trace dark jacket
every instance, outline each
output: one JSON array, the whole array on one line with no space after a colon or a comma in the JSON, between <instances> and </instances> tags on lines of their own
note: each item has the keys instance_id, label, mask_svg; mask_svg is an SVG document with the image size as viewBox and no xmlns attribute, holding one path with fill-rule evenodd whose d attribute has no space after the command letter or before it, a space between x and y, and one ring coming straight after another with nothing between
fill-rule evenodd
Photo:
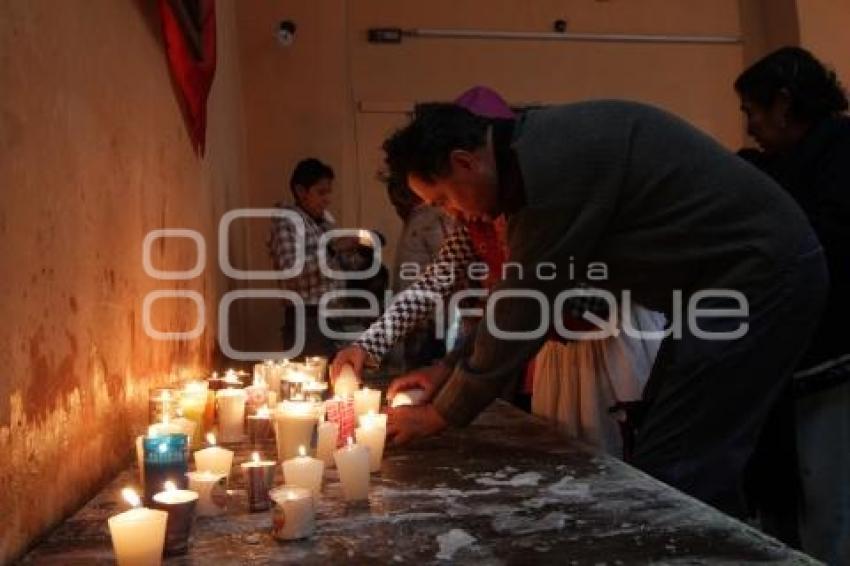
<instances>
[{"instance_id":1,"label":"dark jacket","mask_svg":"<svg viewBox=\"0 0 850 566\"><path fill-rule=\"evenodd\" d=\"M825 313L808 350L800 366L801 370L809 369L850 354L850 335L847 331L847 324L850 319L850 118L843 116L824 120L814 126L799 144L786 154L772 157L750 150L745 157L771 175L797 201L808 217L824 249L830 274L831 289Z\"/></svg>"},{"instance_id":2,"label":"dark jacket","mask_svg":"<svg viewBox=\"0 0 850 566\"><path fill-rule=\"evenodd\" d=\"M508 225L510 259L526 266L523 280L514 271L494 290L533 289L551 300L562 290L576 286L568 268L572 264L580 277L588 261L606 262L610 276L606 281L588 282L616 293L630 289L634 302L669 314L674 291L681 290L685 303L698 289L729 288L743 291L753 308L758 309L760 289L792 261L804 240L811 237L811 227L799 207L769 177L722 147L714 140L677 117L651 106L622 101L597 101L531 110L517 121L512 142L524 187L525 205L510 216ZM483 323L478 325L472 356L460 361L433 405L448 422L459 425L469 422L497 395L501 387L537 350L545 339L498 340ZM536 329L541 310L525 301L501 300L495 310L495 323L500 330ZM529 276L540 262L553 262L558 268L558 278L544 281Z\"/></svg>"}]
</instances>

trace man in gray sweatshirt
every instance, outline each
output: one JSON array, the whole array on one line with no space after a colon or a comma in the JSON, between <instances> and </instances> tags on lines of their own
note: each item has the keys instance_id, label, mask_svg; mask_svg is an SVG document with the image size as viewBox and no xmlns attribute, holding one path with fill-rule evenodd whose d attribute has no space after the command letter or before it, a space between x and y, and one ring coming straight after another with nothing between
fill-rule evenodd
<instances>
[{"instance_id":1,"label":"man in gray sweatshirt","mask_svg":"<svg viewBox=\"0 0 850 566\"><path fill-rule=\"evenodd\" d=\"M586 285L608 291L618 301L633 302L664 313L675 329L664 341L635 417L636 437L632 463L656 477L731 514L741 515L740 479L765 418L809 340L819 316L828 284L822 251L803 212L770 179L679 118L651 106L622 101L596 101L530 110L516 120L485 120L451 104L421 105L412 121L384 143L388 173L406 181L423 200L463 219L508 217L509 260L523 268L510 270L494 291L518 292L513 298L500 293L466 350L455 357L453 369L443 378L421 379L432 400L427 406L399 408L390 415L390 432L399 443L432 434L449 425L464 426L489 404L545 341L548 323L561 315L551 311L565 291ZM542 329L519 338L504 333Z\"/></svg>"}]
</instances>

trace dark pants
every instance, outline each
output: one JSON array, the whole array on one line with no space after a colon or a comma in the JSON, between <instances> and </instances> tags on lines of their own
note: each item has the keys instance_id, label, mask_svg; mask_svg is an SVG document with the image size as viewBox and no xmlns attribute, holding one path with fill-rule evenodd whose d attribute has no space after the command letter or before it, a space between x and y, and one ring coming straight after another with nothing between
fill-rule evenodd
<instances>
[{"instance_id":1,"label":"dark pants","mask_svg":"<svg viewBox=\"0 0 850 566\"><path fill-rule=\"evenodd\" d=\"M331 357L336 349L333 341L323 335L319 326L317 305L305 305L303 320L298 320L294 307L288 306L283 309L283 324L281 328L283 346L284 352L296 345L297 332L304 336L303 348L290 354L290 358L300 358L308 356L320 356Z\"/></svg>"},{"instance_id":2,"label":"dark pants","mask_svg":"<svg viewBox=\"0 0 850 566\"><path fill-rule=\"evenodd\" d=\"M663 343L644 393L647 408L638 425L632 463L653 476L732 515L743 516L745 509L742 491L743 471L752 454L765 420L789 382L793 370L807 346L819 318L828 287L826 266L820 246L813 237L801 249L795 261L789 261L786 266L740 289L749 299L748 333L733 341L713 341L696 337L685 320L682 339L667 338ZM712 332L729 331L739 327L740 320L724 318L699 318L699 328ZM723 308L729 306L726 300L701 301L701 308Z\"/></svg>"}]
</instances>

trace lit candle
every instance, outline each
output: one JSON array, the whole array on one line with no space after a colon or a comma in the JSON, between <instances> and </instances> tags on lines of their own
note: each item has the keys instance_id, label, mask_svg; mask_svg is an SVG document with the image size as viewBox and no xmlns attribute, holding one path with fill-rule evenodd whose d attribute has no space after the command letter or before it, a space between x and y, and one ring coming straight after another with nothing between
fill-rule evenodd
<instances>
[{"instance_id":1,"label":"lit candle","mask_svg":"<svg viewBox=\"0 0 850 566\"><path fill-rule=\"evenodd\" d=\"M320 356L307 357L302 367L305 372L312 377L313 381L321 382L325 381L325 374L328 361L326 357Z\"/></svg>"},{"instance_id":2,"label":"lit candle","mask_svg":"<svg viewBox=\"0 0 850 566\"><path fill-rule=\"evenodd\" d=\"M244 387L244 386L237 373L237 372L229 368L225 373L223 380L224 384L226 388L240 388Z\"/></svg>"},{"instance_id":3,"label":"lit candle","mask_svg":"<svg viewBox=\"0 0 850 566\"><path fill-rule=\"evenodd\" d=\"M178 489L174 482L168 481L164 483L164 490L154 495L152 506L168 513L164 550L164 555L169 556L185 554L188 549L188 543L194 519L194 515L198 497L196 492L184 489Z\"/></svg>"},{"instance_id":4,"label":"lit candle","mask_svg":"<svg viewBox=\"0 0 850 566\"><path fill-rule=\"evenodd\" d=\"M316 457L323 461L326 467L332 467L334 463L333 458L333 453L337 446L339 431L339 423L322 420L318 426L318 433Z\"/></svg>"},{"instance_id":5,"label":"lit candle","mask_svg":"<svg viewBox=\"0 0 850 566\"><path fill-rule=\"evenodd\" d=\"M369 413L370 412L376 413L380 411L381 395L381 391L376 389L369 389L367 386L362 389L353 393L354 401L354 407L355 413L358 417Z\"/></svg>"},{"instance_id":6,"label":"lit candle","mask_svg":"<svg viewBox=\"0 0 850 566\"><path fill-rule=\"evenodd\" d=\"M195 423L194 432L192 439L193 445L198 445L201 443L205 433L204 427L208 396L208 383L204 381L193 381L186 384L181 392L179 405L183 415L187 419Z\"/></svg>"},{"instance_id":7,"label":"lit candle","mask_svg":"<svg viewBox=\"0 0 850 566\"><path fill-rule=\"evenodd\" d=\"M188 487L188 481L185 475L188 471L188 451L187 447L188 439L184 433L153 437L147 437L143 439L144 462L144 475L145 481L144 488L145 502L150 503L165 481L177 482L180 488Z\"/></svg>"},{"instance_id":8,"label":"lit candle","mask_svg":"<svg viewBox=\"0 0 850 566\"><path fill-rule=\"evenodd\" d=\"M121 492L124 499L133 507L129 510L113 516L108 519L108 525L116 558L120 566L140 566L157 565L161 564L168 514L163 511L140 507L140 500L138 494L130 488L126 488Z\"/></svg>"},{"instance_id":9,"label":"lit candle","mask_svg":"<svg viewBox=\"0 0 850 566\"><path fill-rule=\"evenodd\" d=\"M258 452L254 452L250 461L241 464L242 471L245 476L248 489L249 509L251 512L269 510L270 504L269 491L273 485L276 461L262 460Z\"/></svg>"},{"instance_id":10,"label":"lit candle","mask_svg":"<svg viewBox=\"0 0 850 566\"><path fill-rule=\"evenodd\" d=\"M312 402L319 403L323 401L324 394L328 387L327 383L314 381L304 383L302 390L305 400Z\"/></svg>"},{"instance_id":11,"label":"lit candle","mask_svg":"<svg viewBox=\"0 0 850 566\"><path fill-rule=\"evenodd\" d=\"M345 398L350 397L357 390L359 381L352 366L345 364L334 382L334 397Z\"/></svg>"},{"instance_id":12,"label":"lit candle","mask_svg":"<svg viewBox=\"0 0 850 566\"><path fill-rule=\"evenodd\" d=\"M164 387L159 388L154 388L149 391L149 423L157 423L169 418L175 418L177 415L177 411L180 395L178 391L172 388Z\"/></svg>"},{"instance_id":13,"label":"lit candle","mask_svg":"<svg viewBox=\"0 0 850 566\"><path fill-rule=\"evenodd\" d=\"M292 486L282 486L271 491L270 496L274 502L273 523L273 535L276 539L286 541L307 538L313 534L315 527L315 512L314 501L311 491L304 488Z\"/></svg>"},{"instance_id":14,"label":"lit candle","mask_svg":"<svg viewBox=\"0 0 850 566\"><path fill-rule=\"evenodd\" d=\"M369 450L365 447L354 443L351 437L347 438L347 446L335 451L334 456L336 466L339 472L344 498L349 501L363 500L368 499L370 472Z\"/></svg>"},{"instance_id":15,"label":"lit candle","mask_svg":"<svg viewBox=\"0 0 850 566\"><path fill-rule=\"evenodd\" d=\"M380 471L386 436L386 421L387 415L371 413L360 417L360 427L356 429L355 437L357 443L367 447L369 450L370 472L376 472Z\"/></svg>"},{"instance_id":16,"label":"lit candle","mask_svg":"<svg viewBox=\"0 0 850 566\"><path fill-rule=\"evenodd\" d=\"M189 489L198 494L197 512L198 516L217 516L223 514L226 509L227 496L226 485L226 475L208 471L203 471L189 472L187 475L189 479Z\"/></svg>"},{"instance_id":17,"label":"lit candle","mask_svg":"<svg viewBox=\"0 0 850 566\"><path fill-rule=\"evenodd\" d=\"M268 401L268 387L265 382L261 382L255 381L254 384L244 389L246 396L246 402L245 413L250 416L256 413L259 408L266 405Z\"/></svg>"},{"instance_id":18,"label":"lit candle","mask_svg":"<svg viewBox=\"0 0 850 566\"><path fill-rule=\"evenodd\" d=\"M299 456L283 462L284 481L286 485L291 485L310 489L315 496L320 495L324 468L324 461L307 456L305 446L299 446Z\"/></svg>"},{"instance_id":19,"label":"lit candle","mask_svg":"<svg viewBox=\"0 0 850 566\"><path fill-rule=\"evenodd\" d=\"M209 471L214 473L223 475L227 481L229 478L234 455L233 451L216 446L216 437L211 433L207 433L207 440L209 447L195 452L194 457L196 469L200 471Z\"/></svg>"},{"instance_id":20,"label":"lit candle","mask_svg":"<svg viewBox=\"0 0 850 566\"><path fill-rule=\"evenodd\" d=\"M423 389L415 388L397 393L393 398L391 404L392 408L403 406L421 405L425 395L425 391Z\"/></svg>"},{"instance_id":21,"label":"lit candle","mask_svg":"<svg viewBox=\"0 0 850 566\"><path fill-rule=\"evenodd\" d=\"M309 375L299 369L302 366L298 365L291 365L289 371L285 374L285 379L283 383L284 395L284 400L301 401L305 400L303 388L308 383L314 381Z\"/></svg>"},{"instance_id":22,"label":"lit candle","mask_svg":"<svg viewBox=\"0 0 850 566\"><path fill-rule=\"evenodd\" d=\"M278 405L275 415L275 429L278 458L282 461L295 457L298 453L299 445L310 446L317 423L318 406L314 403L291 401L284 401Z\"/></svg>"},{"instance_id":23,"label":"lit candle","mask_svg":"<svg viewBox=\"0 0 850 566\"><path fill-rule=\"evenodd\" d=\"M224 389L217 392L220 440L223 442L238 442L242 440L244 425L245 395L244 389Z\"/></svg>"},{"instance_id":24,"label":"lit candle","mask_svg":"<svg viewBox=\"0 0 850 566\"><path fill-rule=\"evenodd\" d=\"M255 414L248 416L246 420L250 442L255 445L271 438L273 434L271 416L271 412L267 406L261 406Z\"/></svg>"}]
</instances>

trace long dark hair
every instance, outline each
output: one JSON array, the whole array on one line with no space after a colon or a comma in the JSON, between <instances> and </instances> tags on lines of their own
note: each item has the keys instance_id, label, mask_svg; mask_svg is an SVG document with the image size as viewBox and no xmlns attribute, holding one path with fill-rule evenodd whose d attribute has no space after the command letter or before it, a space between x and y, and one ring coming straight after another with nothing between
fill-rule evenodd
<instances>
[{"instance_id":1,"label":"long dark hair","mask_svg":"<svg viewBox=\"0 0 850 566\"><path fill-rule=\"evenodd\" d=\"M764 107L772 105L779 93L784 90L791 97L791 113L798 119L813 122L845 112L848 108L848 98L834 71L828 68L808 51L798 47L783 47L760 60L744 71L733 84L738 94Z\"/></svg>"}]
</instances>

